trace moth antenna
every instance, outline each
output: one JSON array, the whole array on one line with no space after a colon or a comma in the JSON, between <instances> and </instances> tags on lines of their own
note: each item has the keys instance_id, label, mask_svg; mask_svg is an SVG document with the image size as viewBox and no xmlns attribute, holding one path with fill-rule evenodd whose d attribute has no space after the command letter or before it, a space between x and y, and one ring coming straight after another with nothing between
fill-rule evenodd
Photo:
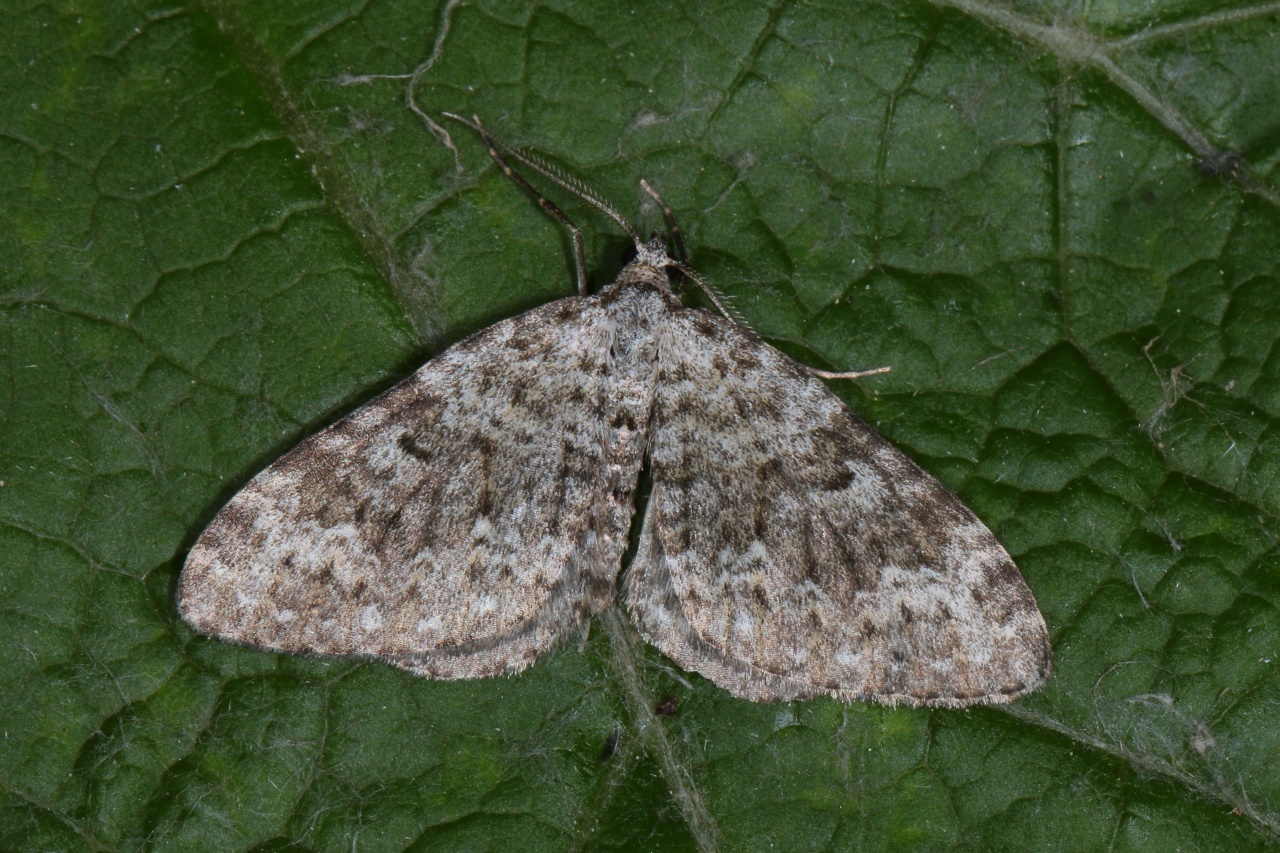
<instances>
[{"instance_id":1,"label":"moth antenna","mask_svg":"<svg viewBox=\"0 0 1280 853\"><path fill-rule=\"evenodd\" d=\"M574 250L576 279L579 295L584 296L589 295L583 234L567 215L554 203L548 199L525 178L509 166L498 149L499 142L490 135L477 118L474 124L467 124L480 134L487 147L487 152L508 178L535 200L543 210L566 227L570 232Z\"/></svg>"},{"instance_id":2,"label":"moth antenna","mask_svg":"<svg viewBox=\"0 0 1280 853\"><path fill-rule=\"evenodd\" d=\"M613 211L612 216L621 221L621 215L613 208L601 199L580 179L567 173L560 167L548 162L535 152L523 148L518 149L520 158L529 165L536 164L543 174L556 181L562 186L593 204L605 209Z\"/></svg>"},{"instance_id":3,"label":"moth antenna","mask_svg":"<svg viewBox=\"0 0 1280 853\"><path fill-rule=\"evenodd\" d=\"M637 233L615 208L601 199L596 194L577 182L562 176L554 169L496 137L481 124L478 115L469 120L453 113L443 112L445 116L466 125L479 134L488 144L499 149L549 180L595 207L614 220L633 241L638 249L643 246L643 242Z\"/></svg>"},{"instance_id":4,"label":"moth antenna","mask_svg":"<svg viewBox=\"0 0 1280 853\"><path fill-rule=\"evenodd\" d=\"M733 304L732 297L726 294L717 293L711 285L685 265L674 262L672 264L691 280L700 287L722 314L742 328L754 331L750 325ZM797 365L812 376L830 380L843 379L858 379L890 372L892 368L887 366L857 371L834 372L824 370L796 361Z\"/></svg>"},{"instance_id":5,"label":"moth antenna","mask_svg":"<svg viewBox=\"0 0 1280 853\"><path fill-rule=\"evenodd\" d=\"M743 328L750 330L750 326L731 304L727 298L717 292L705 279L686 264L670 258L669 265L678 270L704 292L721 314Z\"/></svg>"}]
</instances>

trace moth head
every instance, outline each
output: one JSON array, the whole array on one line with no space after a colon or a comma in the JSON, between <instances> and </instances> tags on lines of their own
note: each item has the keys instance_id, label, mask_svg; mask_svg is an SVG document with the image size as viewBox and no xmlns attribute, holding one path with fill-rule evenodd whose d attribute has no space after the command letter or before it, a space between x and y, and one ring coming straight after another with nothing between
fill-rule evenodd
<instances>
[{"instance_id":1,"label":"moth head","mask_svg":"<svg viewBox=\"0 0 1280 853\"><path fill-rule=\"evenodd\" d=\"M636 243L636 255L631 264L640 265L664 270L670 267L674 267L675 263L668 254L665 236L656 236L648 241Z\"/></svg>"}]
</instances>

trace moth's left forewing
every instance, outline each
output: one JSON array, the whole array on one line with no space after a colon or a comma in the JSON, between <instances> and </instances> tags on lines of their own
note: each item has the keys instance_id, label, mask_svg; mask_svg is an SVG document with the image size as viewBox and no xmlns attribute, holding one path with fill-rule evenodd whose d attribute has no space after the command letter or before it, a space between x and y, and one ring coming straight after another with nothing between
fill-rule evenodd
<instances>
[{"instance_id":1,"label":"moth's left forewing","mask_svg":"<svg viewBox=\"0 0 1280 853\"><path fill-rule=\"evenodd\" d=\"M263 471L230 500L191 548L179 585L177 606L196 630L235 642L286 651L381 657L419 674L446 679L518 672L610 600L630 517L607 518L599 512L605 459L599 426L605 419L607 326L599 298L571 297L494 325L441 354L399 385L303 442Z\"/></svg>"},{"instance_id":2,"label":"moth's left forewing","mask_svg":"<svg viewBox=\"0 0 1280 853\"><path fill-rule=\"evenodd\" d=\"M1033 597L1011 559L987 529L954 495L855 417L826 387L755 336L713 315L691 310L675 316L665 339L652 423L651 458L654 486L636 559L628 574L625 595L643 635L677 662L702 673L738 696L760 701L820 694L895 703L950 705L1006 701L1038 687L1047 678L1050 655L1046 629Z\"/></svg>"}]
</instances>

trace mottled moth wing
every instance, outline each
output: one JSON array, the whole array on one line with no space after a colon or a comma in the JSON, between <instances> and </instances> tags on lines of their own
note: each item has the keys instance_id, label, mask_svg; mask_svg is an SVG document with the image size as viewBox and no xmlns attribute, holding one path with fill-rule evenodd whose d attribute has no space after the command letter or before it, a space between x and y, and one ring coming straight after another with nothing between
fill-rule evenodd
<instances>
[{"instance_id":1,"label":"mottled moth wing","mask_svg":"<svg viewBox=\"0 0 1280 853\"><path fill-rule=\"evenodd\" d=\"M611 601L629 520L611 517L600 504L605 451L602 435L607 388L605 314L598 297L572 297L495 325L450 348L402 383L301 444L257 476L222 509L195 544L184 567L178 595L182 615L200 631L234 641L288 651L379 656L416 672L443 678L476 677L520 670L586 616ZM627 464L641 465L638 448Z\"/></svg>"},{"instance_id":2,"label":"mottled moth wing","mask_svg":"<svg viewBox=\"0 0 1280 853\"><path fill-rule=\"evenodd\" d=\"M642 635L682 666L703 674L736 696L762 702L826 694L841 698L921 705L958 705L1007 701L1040 686L1049 674L1050 652L1045 624L1020 573L990 532L954 495L854 416L823 384L750 333L715 315L690 310L674 315L667 331L650 430L653 488L636 557L626 576L624 595Z\"/></svg>"}]
</instances>

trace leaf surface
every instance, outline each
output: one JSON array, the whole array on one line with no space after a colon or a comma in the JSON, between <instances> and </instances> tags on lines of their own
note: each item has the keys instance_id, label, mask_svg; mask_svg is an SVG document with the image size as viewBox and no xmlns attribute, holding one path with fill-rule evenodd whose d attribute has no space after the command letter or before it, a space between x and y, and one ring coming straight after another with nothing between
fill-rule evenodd
<instances>
[{"instance_id":1,"label":"leaf surface","mask_svg":"<svg viewBox=\"0 0 1280 853\"><path fill-rule=\"evenodd\" d=\"M0 43L0 607L0 846L23 850L849 850L1251 850L1280 839L1277 514L1280 510L1280 316L1276 5L987 3L736 4L450 3L434 8L387 2L234 4L196 6L151 3L14 5ZM637 185L645 177L673 204L697 267L771 343L817 367L844 371L890 364L892 374L833 386L861 415L960 494L1015 555L1051 627L1057 668L1046 690L1008 707L934 712L815 701L766 706L736 700L642 645L614 615L516 679L434 684L373 663L280 656L197 637L178 618L171 593L187 548L229 495L296 441L395 382L453 340L573 290L568 237L504 178L459 125L438 136L412 108L439 122L442 110L470 114L593 187L648 230L662 224ZM616 276L627 244L608 221L561 193L554 197L585 230L594 285Z\"/></svg>"}]
</instances>

